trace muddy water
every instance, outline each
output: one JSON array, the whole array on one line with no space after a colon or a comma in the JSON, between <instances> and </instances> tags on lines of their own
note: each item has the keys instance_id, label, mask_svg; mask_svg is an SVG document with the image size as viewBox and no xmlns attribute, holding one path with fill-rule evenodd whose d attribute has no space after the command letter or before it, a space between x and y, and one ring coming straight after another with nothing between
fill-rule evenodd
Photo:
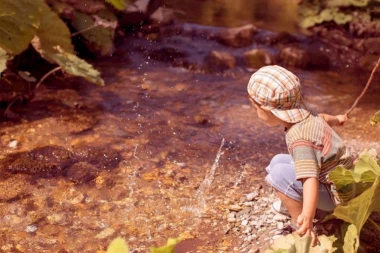
<instances>
[{"instance_id":1,"label":"muddy water","mask_svg":"<svg viewBox=\"0 0 380 253\"><path fill-rule=\"evenodd\" d=\"M263 168L274 154L286 151L282 128L269 128L257 119L246 97L246 85L251 73L243 68L228 76L192 72L155 61L133 49L133 45L140 45L141 41L132 39L124 45L128 57L120 56L93 62L102 72L107 85L97 88L77 78L49 79L32 102L23 107L14 108L13 112L19 115L19 119L1 123L2 166L0 204L0 238L1 252L95 252L103 250L113 238L121 235L136 252L148 252L148 247L165 244L167 238L182 235L190 240L179 246L178 252L240 252L241 240L231 233L224 233L229 229L225 217L227 206L239 202L248 193L266 186L263 182L264 174ZM367 74L327 71L306 71L294 69L304 85L304 94L311 108L326 113L343 113L353 102L362 89L368 78ZM380 129L369 126L368 120L380 106L379 78L377 77L369 92L353 113L352 118L344 128L335 128L356 153L367 147L373 147L380 151ZM264 230L258 238L257 244L266 244L268 236Z\"/></svg>"}]
</instances>

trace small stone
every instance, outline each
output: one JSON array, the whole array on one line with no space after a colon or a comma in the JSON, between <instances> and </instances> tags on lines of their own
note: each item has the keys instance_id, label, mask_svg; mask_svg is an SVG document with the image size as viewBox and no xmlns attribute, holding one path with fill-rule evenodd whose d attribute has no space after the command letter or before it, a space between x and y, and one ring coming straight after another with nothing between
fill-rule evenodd
<instances>
[{"instance_id":1,"label":"small stone","mask_svg":"<svg viewBox=\"0 0 380 253\"><path fill-rule=\"evenodd\" d=\"M112 236L115 232L116 231L112 228L107 228L103 230L99 233L99 234L95 236L98 239L102 239Z\"/></svg>"},{"instance_id":2,"label":"small stone","mask_svg":"<svg viewBox=\"0 0 380 253\"><path fill-rule=\"evenodd\" d=\"M284 215L280 214L276 214L273 218L274 221L279 222L284 222L288 220L288 217Z\"/></svg>"},{"instance_id":3,"label":"small stone","mask_svg":"<svg viewBox=\"0 0 380 253\"><path fill-rule=\"evenodd\" d=\"M231 205L231 207L230 205L228 209L234 211L238 211L242 210L242 207L238 205Z\"/></svg>"},{"instance_id":4,"label":"small stone","mask_svg":"<svg viewBox=\"0 0 380 253\"><path fill-rule=\"evenodd\" d=\"M236 213L234 212L232 212L228 214L227 217L228 218L235 218L236 217Z\"/></svg>"},{"instance_id":5,"label":"small stone","mask_svg":"<svg viewBox=\"0 0 380 253\"><path fill-rule=\"evenodd\" d=\"M258 197L259 193L256 191L248 194L247 193L246 199L249 201L251 201Z\"/></svg>"},{"instance_id":6,"label":"small stone","mask_svg":"<svg viewBox=\"0 0 380 253\"><path fill-rule=\"evenodd\" d=\"M243 206L249 207L254 205L254 203L252 202L245 202L244 201Z\"/></svg>"},{"instance_id":7,"label":"small stone","mask_svg":"<svg viewBox=\"0 0 380 253\"><path fill-rule=\"evenodd\" d=\"M228 218L227 221L231 223L233 223L237 221L237 219L235 218Z\"/></svg>"},{"instance_id":8,"label":"small stone","mask_svg":"<svg viewBox=\"0 0 380 253\"><path fill-rule=\"evenodd\" d=\"M277 229L283 229L284 227L284 223L282 222L278 222L277 225Z\"/></svg>"},{"instance_id":9,"label":"small stone","mask_svg":"<svg viewBox=\"0 0 380 253\"><path fill-rule=\"evenodd\" d=\"M9 142L8 147L12 148L16 148L18 144L18 141L17 140L13 140Z\"/></svg>"},{"instance_id":10,"label":"small stone","mask_svg":"<svg viewBox=\"0 0 380 253\"><path fill-rule=\"evenodd\" d=\"M248 224L248 220L243 220L241 224L243 225L241 226L247 226Z\"/></svg>"},{"instance_id":11,"label":"small stone","mask_svg":"<svg viewBox=\"0 0 380 253\"><path fill-rule=\"evenodd\" d=\"M33 232L37 231L37 226L33 224L31 225L29 225L27 226L25 231L28 233L35 233Z\"/></svg>"}]
</instances>

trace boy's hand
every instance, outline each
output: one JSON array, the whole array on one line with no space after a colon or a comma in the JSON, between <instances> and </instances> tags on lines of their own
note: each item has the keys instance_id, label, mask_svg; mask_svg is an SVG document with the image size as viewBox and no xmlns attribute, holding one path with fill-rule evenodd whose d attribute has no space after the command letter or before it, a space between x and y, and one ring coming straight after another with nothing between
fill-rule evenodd
<instances>
[{"instance_id":1,"label":"boy's hand","mask_svg":"<svg viewBox=\"0 0 380 253\"><path fill-rule=\"evenodd\" d=\"M336 115L336 117L338 121L340 126L343 126L346 122L348 120L348 116L344 114L345 115Z\"/></svg>"},{"instance_id":2,"label":"boy's hand","mask_svg":"<svg viewBox=\"0 0 380 253\"><path fill-rule=\"evenodd\" d=\"M308 216L301 213L298 217L297 221L297 225L300 227L296 232L301 236L311 236L312 238L312 246L314 246L317 244L318 240L316 233L313 230L313 217L308 217Z\"/></svg>"}]
</instances>

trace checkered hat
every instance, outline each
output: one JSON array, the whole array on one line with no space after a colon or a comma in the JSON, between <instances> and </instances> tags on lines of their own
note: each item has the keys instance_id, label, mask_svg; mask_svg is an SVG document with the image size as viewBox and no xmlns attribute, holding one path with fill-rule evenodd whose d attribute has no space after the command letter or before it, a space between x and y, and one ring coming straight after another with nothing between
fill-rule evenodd
<instances>
[{"instance_id":1,"label":"checkered hat","mask_svg":"<svg viewBox=\"0 0 380 253\"><path fill-rule=\"evenodd\" d=\"M286 69L276 65L266 66L261 68L251 76L247 89L250 96L254 101L265 108L269 109L273 114L282 120L289 123L297 123L307 118L310 114L310 112L304 104L301 94L301 85L298 77Z\"/></svg>"}]
</instances>

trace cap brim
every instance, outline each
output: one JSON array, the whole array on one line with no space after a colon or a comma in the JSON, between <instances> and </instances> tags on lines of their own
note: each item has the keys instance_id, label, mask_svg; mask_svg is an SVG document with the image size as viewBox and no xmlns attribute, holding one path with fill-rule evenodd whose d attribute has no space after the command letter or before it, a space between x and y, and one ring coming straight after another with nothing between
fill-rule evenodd
<instances>
[{"instance_id":1,"label":"cap brim","mask_svg":"<svg viewBox=\"0 0 380 253\"><path fill-rule=\"evenodd\" d=\"M286 122L291 123L297 123L305 119L310 116L310 112L302 101L298 105L293 108L289 109L270 109L271 112L277 117Z\"/></svg>"}]
</instances>

